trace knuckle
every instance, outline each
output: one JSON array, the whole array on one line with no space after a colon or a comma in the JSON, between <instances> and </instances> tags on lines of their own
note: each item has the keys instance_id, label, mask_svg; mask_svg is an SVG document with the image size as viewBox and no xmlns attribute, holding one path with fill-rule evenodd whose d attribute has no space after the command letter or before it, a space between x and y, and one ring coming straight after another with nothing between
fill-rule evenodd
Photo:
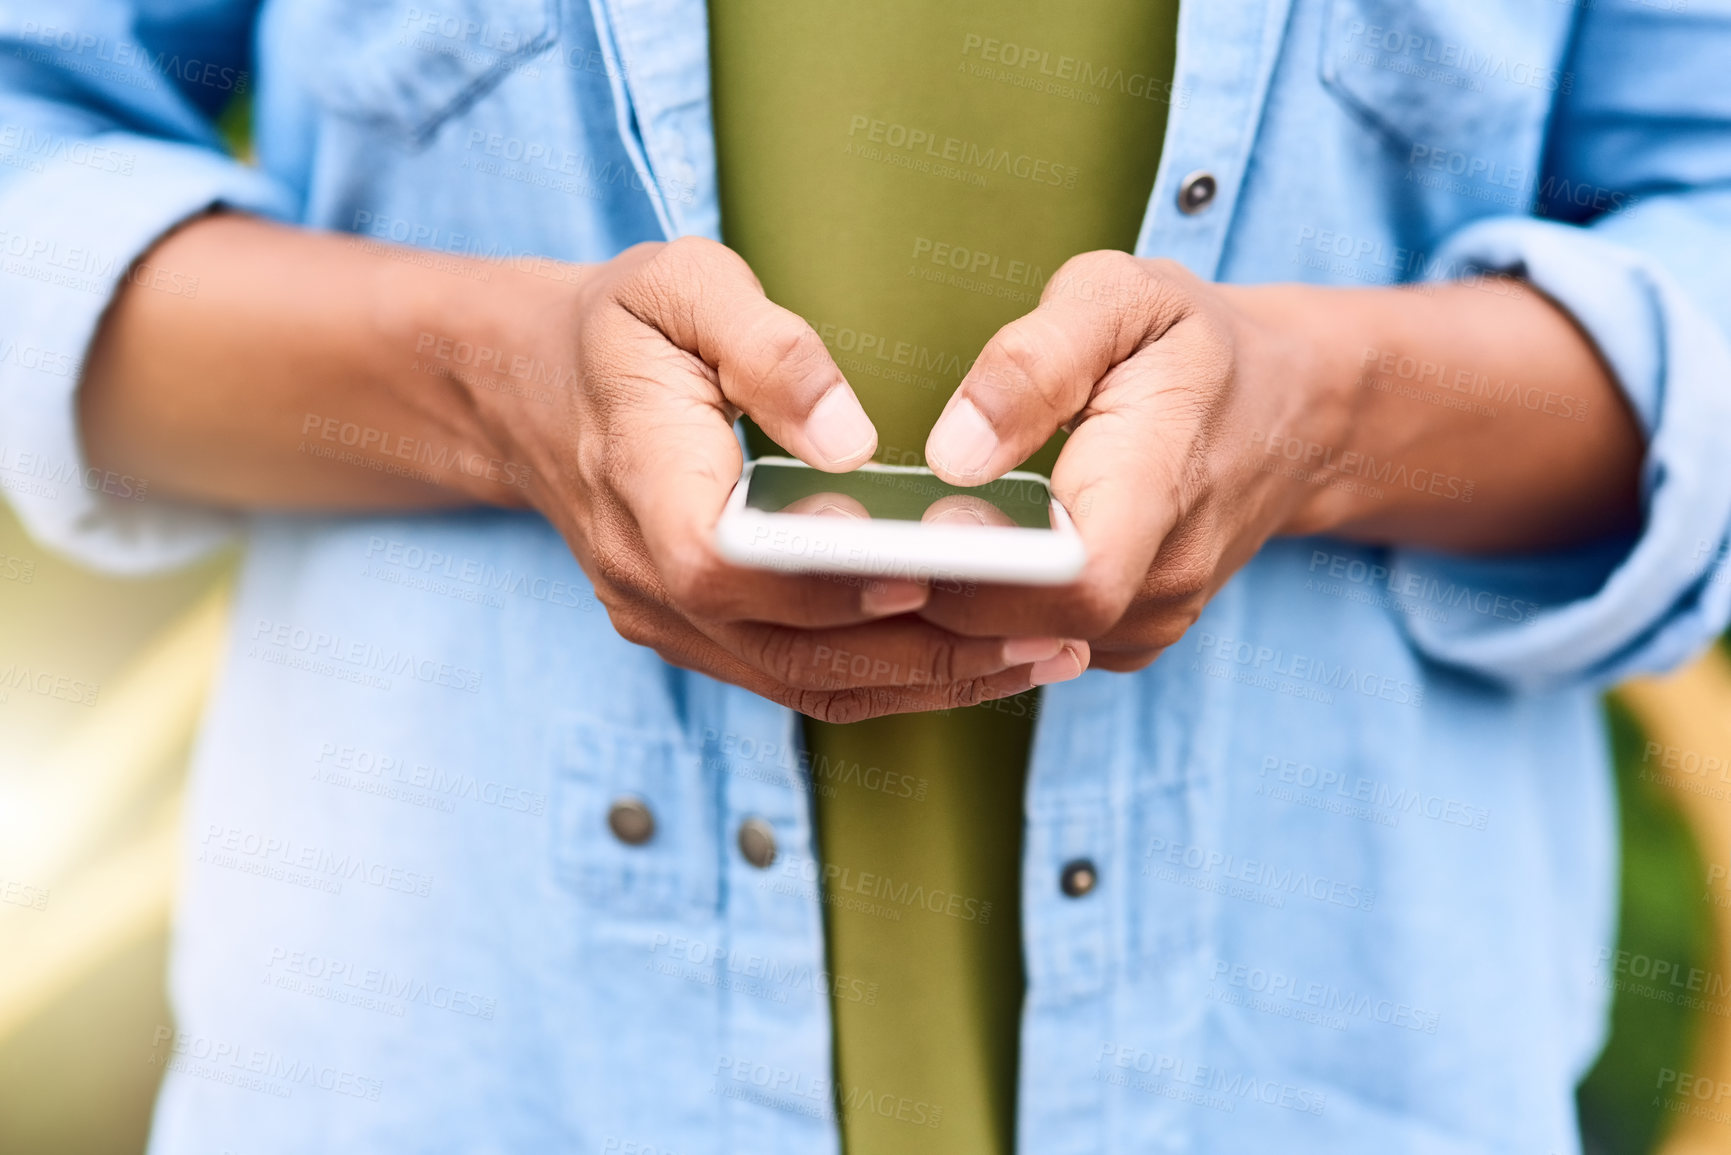
<instances>
[{"instance_id":1,"label":"knuckle","mask_svg":"<svg viewBox=\"0 0 1731 1155\"><path fill-rule=\"evenodd\" d=\"M691 615L709 618L725 618L728 614L730 600L725 582L721 580L720 563L713 555L695 543L684 548L666 560L661 568L661 579L669 596L675 604Z\"/></svg>"},{"instance_id":2,"label":"knuckle","mask_svg":"<svg viewBox=\"0 0 1731 1155\"><path fill-rule=\"evenodd\" d=\"M1187 558L1161 571L1155 579L1156 595L1164 600L1180 602L1186 608L1205 595L1215 576L1213 566L1206 558Z\"/></svg>"},{"instance_id":3,"label":"knuckle","mask_svg":"<svg viewBox=\"0 0 1731 1155\"><path fill-rule=\"evenodd\" d=\"M1066 609L1071 633L1084 639L1097 638L1109 632L1123 617L1128 601L1100 584L1086 582L1076 593Z\"/></svg>"},{"instance_id":4,"label":"knuckle","mask_svg":"<svg viewBox=\"0 0 1731 1155\"><path fill-rule=\"evenodd\" d=\"M987 681L983 679L971 679L954 684L948 692L948 699L952 708L965 708L975 706L986 700L990 693Z\"/></svg>"},{"instance_id":5,"label":"knuckle","mask_svg":"<svg viewBox=\"0 0 1731 1155\"><path fill-rule=\"evenodd\" d=\"M828 692L812 691L802 691L792 696L788 704L798 712L821 722L836 724L846 724L864 720L875 715L871 713L868 697L857 691Z\"/></svg>"},{"instance_id":6,"label":"knuckle","mask_svg":"<svg viewBox=\"0 0 1731 1155\"><path fill-rule=\"evenodd\" d=\"M638 610L612 604L604 594L601 599L606 608L613 627L620 637L631 644L647 648L655 648L659 637L659 631L655 629L649 616Z\"/></svg>"},{"instance_id":7,"label":"knuckle","mask_svg":"<svg viewBox=\"0 0 1731 1155\"><path fill-rule=\"evenodd\" d=\"M1015 374L1030 381L1039 382L1049 357L1045 344L1030 329L1027 324L1012 324L1001 331L995 340L998 356Z\"/></svg>"},{"instance_id":8,"label":"knuckle","mask_svg":"<svg viewBox=\"0 0 1731 1155\"><path fill-rule=\"evenodd\" d=\"M1157 659L1163 651L1163 647L1153 647L1122 650L1105 653L1097 653L1092 665L1116 673L1134 673L1145 669Z\"/></svg>"},{"instance_id":9,"label":"knuckle","mask_svg":"<svg viewBox=\"0 0 1731 1155\"><path fill-rule=\"evenodd\" d=\"M937 644L929 654L926 666L927 675L930 681L937 684L948 684L957 680L960 664L960 656L957 643L952 641Z\"/></svg>"},{"instance_id":10,"label":"knuckle","mask_svg":"<svg viewBox=\"0 0 1731 1155\"><path fill-rule=\"evenodd\" d=\"M775 370L790 370L796 374L819 366L828 357L827 350L810 324L793 314L781 309L772 308L760 311L738 336L739 346L744 361L754 376L761 377Z\"/></svg>"},{"instance_id":11,"label":"knuckle","mask_svg":"<svg viewBox=\"0 0 1731 1155\"><path fill-rule=\"evenodd\" d=\"M781 683L795 689L814 690L822 688L814 679L811 663L799 661L799 635L794 631L771 627L758 633L752 655L754 664Z\"/></svg>"},{"instance_id":12,"label":"knuckle","mask_svg":"<svg viewBox=\"0 0 1731 1155\"><path fill-rule=\"evenodd\" d=\"M1161 615L1146 629L1140 632L1139 641L1157 651L1166 649L1180 641L1194 623L1196 616L1187 614Z\"/></svg>"}]
</instances>

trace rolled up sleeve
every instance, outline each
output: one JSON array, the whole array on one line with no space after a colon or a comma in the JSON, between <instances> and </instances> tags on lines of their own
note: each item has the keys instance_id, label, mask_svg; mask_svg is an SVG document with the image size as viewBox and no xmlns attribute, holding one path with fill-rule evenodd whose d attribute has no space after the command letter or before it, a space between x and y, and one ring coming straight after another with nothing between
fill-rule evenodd
<instances>
[{"instance_id":1,"label":"rolled up sleeve","mask_svg":"<svg viewBox=\"0 0 1731 1155\"><path fill-rule=\"evenodd\" d=\"M1731 87L1723 76L1731 54L1731 2L1700 3L1668 12L1641 0L1603 0L1583 12L1574 52L1574 94L1559 106L1536 216L1483 219L1448 239L1435 267L1503 272L1523 278L1564 308L1592 339L1630 404L1648 444L1641 483L1643 523L1637 536L1546 556L1491 560L1450 557L1414 550L1396 551L1391 566L1422 588L1487 593L1514 612L1413 616L1405 624L1415 645L1430 658L1508 685L1534 690L1579 683L1601 684L1678 664L1725 628L1731 608L1731 359Z\"/></svg>"},{"instance_id":2,"label":"rolled up sleeve","mask_svg":"<svg viewBox=\"0 0 1731 1155\"><path fill-rule=\"evenodd\" d=\"M83 365L104 311L122 285L191 298L199 292L196 277L140 259L176 225L218 206L286 218L294 212L291 192L224 153L208 116L218 101L237 98L246 87L241 58L219 66L225 44L244 54L249 16L222 5L183 3L184 21L158 14L145 26L126 4L22 3L0 16L0 453L0 491L37 542L94 568L118 573L143 573L187 563L217 546L235 531L234 515L168 502L151 492L150 479L96 469L85 459L78 432L75 397ZM194 73L197 91L150 62L196 56L206 62Z\"/></svg>"}]
</instances>

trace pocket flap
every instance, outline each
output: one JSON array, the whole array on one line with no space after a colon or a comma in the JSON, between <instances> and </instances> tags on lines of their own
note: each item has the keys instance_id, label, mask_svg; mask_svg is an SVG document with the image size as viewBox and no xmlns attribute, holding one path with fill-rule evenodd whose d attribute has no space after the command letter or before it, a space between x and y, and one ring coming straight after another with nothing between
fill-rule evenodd
<instances>
[{"instance_id":1,"label":"pocket flap","mask_svg":"<svg viewBox=\"0 0 1731 1155\"><path fill-rule=\"evenodd\" d=\"M494 87L505 75L555 42L558 30L557 0L435 0L410 3L405 0L313 0L319 9L311 19L327 40L314 93L323 105L337 115L392 130L417 143L427 139L440 124Z\"/></svg>"},{"instance_id":2,"label":"pocket flap","mask_svg":"<svg viewBox=\"0 0 1731 1155\"><path fill-rule=\"evenodd\" d=\"M1545 2L1543 12L1536 4L1464 4L1457 0L1329 0L1320 67L1322 82L1358 116L1398 144L1511 156L1536 155L1550 104L1558 92L1567 92L1572 78L1561 69L1559 58L1568 6Z\"/></svg>"}]
</instances>

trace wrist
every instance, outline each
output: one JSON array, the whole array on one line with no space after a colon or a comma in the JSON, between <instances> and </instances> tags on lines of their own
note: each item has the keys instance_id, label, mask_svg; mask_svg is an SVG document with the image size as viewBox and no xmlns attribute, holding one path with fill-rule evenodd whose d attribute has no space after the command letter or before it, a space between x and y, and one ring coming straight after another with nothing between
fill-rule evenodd
<instances>
[{"instance_id":1,"label":"wrist","mask_svg":"<svg viewBox=\"0 0 1731 1155\"><path fill-rule=\"evenodd\" d=\"M379 263L374 288L375 374L403 405L424 415L435 434L401 440L391 447L395 457L411 459L425 478L474 500L511 508L541 507L543 481L552 471L541 437L577 377L571 356L549 353L574 313L576 290L588 272L587 268L533 258L496 262L394 249Z\"/></svg>"},{"instance_id":2,"label":"wrist","mask_svg":"<svg viewBox=\"0 0 1731 1155\"><path fill-rule=\"evenodd\" d=\"M1357 477L1368 461L1361 441L1370 399L1363 387L1363 357L1374 344L1373 324L1357 294L1305 285L1221 286L1251 332L1241 370L1265 392L1248 439L1257 470L1275 482L1271 510L1272 536L1301 536L1324 533L1357 520L1376 501L1375 490Z\"/></svg>"}]
</instances>

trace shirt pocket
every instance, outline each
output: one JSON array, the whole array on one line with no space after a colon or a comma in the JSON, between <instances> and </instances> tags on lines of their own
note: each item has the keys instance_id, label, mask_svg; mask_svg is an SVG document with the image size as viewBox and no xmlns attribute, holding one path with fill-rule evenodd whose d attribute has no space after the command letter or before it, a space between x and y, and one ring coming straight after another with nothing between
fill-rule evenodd
<instances>
[{"instance_id":1,"label":"shirt pocket","mask_svg":"<svg viewBox=\"0 0 1731 1155\"><path fill-rule=\"evenodd\" d=\"M330 113L398 135L415 144L425 142L445 122L494 89L507 76L554 44L559 35L559 0L312 0L316 10L308 18L322 44L314 65L316 98Z\"/></svg>"},{"instance_id":2,"label":"shirt pocket","mask_svg":"<svg viewBox=\"0 0 1731 1155\"><path fill-rule=\"evenodd\" d=\"M560 883L577 893L589 908L643 918L677 917L714 911L718 901L718 872L713 810L700 755L674 723L665 731L621 727L587 719L572 726L556 770L552 803L554 872ZM609 821L613 808L621 804L639 803L647 809L654 825L647 838L633 845L616 834Z\"/></svg>"},{"instance_id":3,"label":"shirt pocket","mask_svg":"<svg viewBox=\"0 0 1731 1155\"><path fill-rule=\"evenodd\" d=\"M1357 117L1401 149L1415 167L1468 167L1476 178L1496 181L1508 176L1507 165L1536 163L1552 101L1572 88L1573 77L1563 69L1561 56L1566 39L1568 6L1549 0L1503 0L1497 3L1468 3L1461 0L1326 0L1320 64L1321 83ZM1501 162L1502 177L1488 170Z\"/></svg>"}]
</instances>

